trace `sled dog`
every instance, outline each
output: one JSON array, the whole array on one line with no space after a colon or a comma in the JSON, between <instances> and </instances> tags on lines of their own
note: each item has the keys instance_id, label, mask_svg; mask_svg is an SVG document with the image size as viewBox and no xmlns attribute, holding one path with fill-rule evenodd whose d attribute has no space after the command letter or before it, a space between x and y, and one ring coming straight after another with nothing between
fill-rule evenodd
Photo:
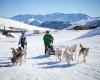
<instances>
[{"instance_id":1,"label":"sled dog","mask_svg":"<svg viewBox=\"0 0 100 80\"><path fill-rule=\"evenodd\" d=\"M55 48L55 55L59 61L61 61L62 53L62 49L60 48Z\"/></svg>"},{"instance_id":2,"label":"sled dog","mask_svg":"<svg viewBox=\"0 0 100 80\"><path fill-rule=\"evenodd\" d=\"M65 59L66 60L69 65L72 59L73 60L72 54L71 53L68 49L68 46L64 51L63 55L63 59Z\"/></svg>"},{"instance_id":3,"label":"sled dog","mask_svg":"<svg viewBox=\"0 0 100 80\"><path fill-rule=\"evenodd\" d=\"M82 43L81 45L80 43L80 48L78 56L78 62L81 55L83 56L83 61L85 64L86 60L86 56L87 56L89 52L89 48L83 47Z\"/></svg>"},{"instance_id":4,"label":"sled dog","mask_svg":"<svg viewBox=\"0 0 100 80\"><path fill-rule=\"evenodd\" d=\"M17 48L19 49L10 48L12 49L12 53L13 55L11 59L12 64L13 66L18 64L18 62L20 66L21 65L23 61L22 62L23 54L23 48L21 47Z\"/></svg>"}]
</instances>

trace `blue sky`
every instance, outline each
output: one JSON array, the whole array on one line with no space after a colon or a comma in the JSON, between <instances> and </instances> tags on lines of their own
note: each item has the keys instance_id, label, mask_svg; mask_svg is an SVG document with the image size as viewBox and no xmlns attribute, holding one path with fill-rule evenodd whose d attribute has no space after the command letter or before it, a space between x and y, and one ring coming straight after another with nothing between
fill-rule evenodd
<instances>
[{"instance_id":1,"label":"blue sky","mask_svg":"<svg viewBox=\"0 0 100 80\"><path fill-rule=\"evenodd\" d=\"M57 12L66 13L68 14L73 13L83 13L88 15L94 17L100 16L100 8L99 10L100 6L99 6L100 4L100 0L0 0L0 16L3 17L10 17L21 14L45 14Z\"/></svg>"}]
</instances>

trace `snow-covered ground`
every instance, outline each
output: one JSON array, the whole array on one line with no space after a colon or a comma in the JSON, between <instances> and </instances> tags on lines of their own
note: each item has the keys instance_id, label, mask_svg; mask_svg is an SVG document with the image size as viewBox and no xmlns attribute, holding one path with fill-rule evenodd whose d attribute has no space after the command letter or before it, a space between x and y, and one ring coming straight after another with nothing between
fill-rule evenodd
<instances>
[{"instance_id":1,"label":"snow-covered ground","mask_svg":"<svg viewBox=\"0 0 100 80\"><path fill-rule=\"evenodd\" d=\"M52 34L54 37L54 47L60 47L64 49L67 45L71 45L75 44L79 45L81 43L85 45L85 46L90 48L89 55L87 56L86 63L83 63L75 61L71 62L70 66L69 64L68 66L67 62L60 62L56 61L56 57L55 56L51 56L49 57L44 55L44 49L43 38L43 34L39 35L31 36L27 37L28 41L27 58L27 62L24 64L20 66L11 66L11 62L10 60L11 56L11 52L10 48L15 47L15 49L18 45L18 38L10 39L12 38L6 39L2 39L2 37L1 36L0 43L0 76L0 80L100 80L100 34L97 34L96 33L98 33L100 30L99 28L98 31L92 30L91 32L90 30L85 31L85 30L80 31L68 30L64 30L53 33ZM95 35L80 37L82 36L89 33L90 35L92 31L92 34L93 34L93 31L96 31L95 32Z\"/></svg>"}]
</instances>

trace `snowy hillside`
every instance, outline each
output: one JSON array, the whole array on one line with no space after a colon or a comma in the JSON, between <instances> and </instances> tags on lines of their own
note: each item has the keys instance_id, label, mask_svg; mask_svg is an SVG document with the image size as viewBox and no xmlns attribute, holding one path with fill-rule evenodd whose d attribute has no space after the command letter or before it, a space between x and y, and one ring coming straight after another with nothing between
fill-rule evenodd
<instances>
[{"instance_id":1,"label":"snowy hillside","mask_svg":"<svg viewBox=\"0 0 100 80\"><path fill-rule=\"evenodd\" d=\"M79 38L89 37L97 35L100 35L100 27L97 28L92 30L86 34L83 35Z\"/></svg>"},{"instance_id":2,"label":"snowy hillside","mask_svg":"<svg viewBox=\"0 0 100 80\"><path fill-rule=\"evenodd\" d=\"M73 22L71 26L68 27L68 29L72 28L76 26L82 26L86 27L91 28L95 26L98 26L96 27L100 26L100 17L96 17L98 18L92 18L84 19L77 21Z\"/></svg>"},{"instance_id":3,"label":"snowy hillside","mask_svg":"<svg viewBox=\"0 0 100 80\"><path fill-rule=\"evenodd\" d=\"M11 49L10 48L14 47L15 49L18 45L18 39L0 39L0 49L1 47L0 54L0 80L100 80L100 44L100 30L98 27L97 30L92 30L94 31L88 30L77 31L71 30L65 30L59 31L55 33L52 33L52 34L54 37L54 47L59 47L63 49L65 49L65 47L69 45L69 46L75 44L79 45L81 43L85 46L90 48L89 50L89 54L86 59L86 63L79 62L75 61L72 61L70 65L67 64L67 62L61 62L57 61L55 56L53 56L53 55L49 57L44 55L44 49L43 38L43 34L35 36L28 36L27 39L28 43L27 54L27 60L26 64L24 64L20 66L11 66L11 62L10 59L12 55L11 53ZM82 35L88 34L92 36L85 36L81 38ZM77 50L77 54L78 56L78 52ZM92 33L94 32L95 34Z\"/></svg>"},{"instance_id":4,"label":"snowy hillside","mask_svg":"<svg viewBox=\"0 0 100 80\"><path fill-rule=\"evenodd\" d=\"M8 30L10 26L11 27L23 29L31 31L34 30L39 30L43 31L47 30L47 28L43 28L35 26L33 26L23 23L9 19L3 18L0 17L0 24L1 28L3 26L5 26Z\"/></svg>"}]
</instances>

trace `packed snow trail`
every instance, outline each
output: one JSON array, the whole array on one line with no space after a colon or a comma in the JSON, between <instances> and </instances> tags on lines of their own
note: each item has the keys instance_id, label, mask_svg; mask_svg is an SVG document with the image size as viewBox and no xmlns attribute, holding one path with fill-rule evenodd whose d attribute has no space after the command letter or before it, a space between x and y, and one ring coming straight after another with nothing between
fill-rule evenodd
<instances>
[{"instance_id":1,"label":"packed snow trail","mask_svg":"<svg viewBox=\"0 0 100 80\"><path fill-rule=\"evenodd\" d=\"M69 65L65 62L60 62L56 61L56 57L55 56L51 56L49 57L44 55L44 46L42 38L43 38L43 34L39 35L29 36L27 42L28 40L27 58L27 62L24 64L20 66L11 66L11 62L10 59L11 55L11 51L10 48L15 47L17 47L18 43L18 39L1 39L0 42L0 48L1 46L0 55L0 80L100 80L100 57L100 44L99 46L100 40L100 35L93 36L89 37L76 39L77 38L89 32L90 31L67 31L63 30L56 33L52 33L52 34L54 37L54 45L55 47L59 47L63 48L68 45L83 43L84 44L88 47L90 48L89 54L87 58L87 62L85 63L79 63L76 61L71 62L71 64Z\"/></svg>"}]
</instances>

